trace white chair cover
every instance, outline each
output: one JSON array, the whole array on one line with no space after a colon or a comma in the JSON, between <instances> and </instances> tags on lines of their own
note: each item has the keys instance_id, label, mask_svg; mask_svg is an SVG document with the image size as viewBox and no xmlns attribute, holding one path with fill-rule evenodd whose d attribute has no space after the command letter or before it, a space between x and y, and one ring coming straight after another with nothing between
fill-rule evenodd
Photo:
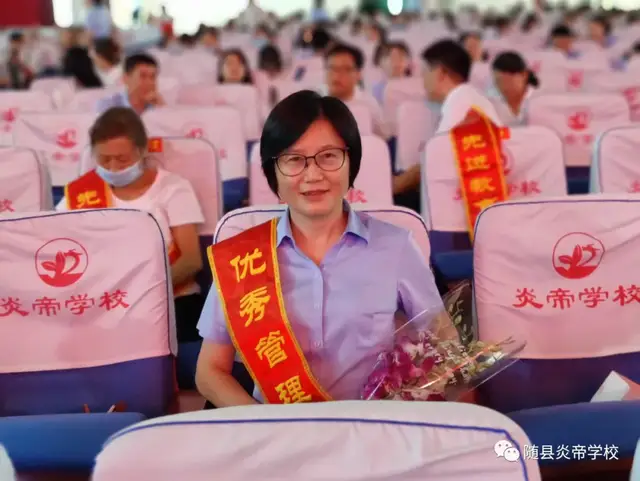
<instances>
[{"instance_id":1,"label":"white chair cover","mask_svg":"<svg viewBox=\"0 0 640 481\"><path fill-rule=\"evenodd\" d=\"M585 87L586 91L595 93L604 92L613 92L624 96L628 103L631 114L631 119L634 123L640 121L640 86L637 81L637 75L630 72L607 72L591 76L587 80Z\"/></svg>"},{"instance_id":2,"label":"white chair cover","mask_svg":"<svg viewBox=\"0 0 640 481\"><path fill-rule=\"evenodd\" d=\"M13 126L21 112L30 111L39 112L49 112L53 110L53 106L51 98L45 93L40 91L2 91L0 94L0 143L3 145L11 145L12 141L11 133L13 129Z\"/></svg>"},{"instance_id":3,"label":"white chair cover","mask_svg":"<svg viewBox=\"0 0 640 481\"><path fill-rule=\"evenodd\" d=\"M370 110L365 103L354 101L356 102L350 102L347 104L356 121L361 136L373 134L373 120L372 115Z\"/></svg>"},{"instance_id":4,"label":"white chair cover","mask_svg":"<svg viewBox=\"0 0 640 481\"><path fill-rule=\"evenodd\" d=\"M52 195L45 167L40 162L35 152L27 149L11 148L0 148L0 214L15 212L34 212L52 209Z\"/></svg>"},{"instance_id":5,"label":"white chair cover","mask_svg":"<svg viewBox=\"0 0 640 481\"><path fill-rule=\"evenodd\" d=\"M354 188L349 191L346 197L350 202L365 203L372 203L376 205L393 205L391 162L387 144L380 138L373 136L362 136L362 157L360 171L354 183ZM262 171L258 143L253 148L249 167L250 171L250 204L255 205L265 205L276 204L280 201L269 188L267 180Z\"/></svg>"},{"instance_id":6,"label":"white chair cover","mask_svg":"<svg viewBox=\"0 0 640 481\"><path fill-rule=\"evenodd\" d=\"M589 166L591 162L591 153L595 138L598 133L611 128L630 124L630 113L628 104L623 96L609 93L595 94L573 93L575 94L539 94L530 98L527 109L527 124L532 125L543 125L552 128L563 137L566 165L571 166Z\"/></svg>"},{"instance_id":7,"label":"white chair cover","mask_svg":"<svg viewBox=\"0 0 640 481\"><path fill-rule=\"evenodd\" d=\"M125 478L140 481L166 481L187 478L191 481L209 481L213 477L230 481L294 481L416 481L420 480L457 481L541 481L536 460L525 460L523 455L513 462L496 455L496 444L504 450L507 442L514 446L507 456L513 460L530 440L519 426L504 415L477 405L456 403L367 401L343 401L311 404L250 406L181 414L143 422L126 429L111 438L98 456L92 480L97 481L120 481Z\"/></svg>"},{"instance_id":8,"label":"white chair cover","mask_svg":"<svg viewBox=\"0 0 640 481\"><path fill-rule=\"evenodd\" d=\"M233 107L239 111L243 122L243 129L245 138L249 141L259 140L262 126L261 124L259 108L256 107L260 105L258 91L254 86L236 84L212 85L202 84L181 87L178 93L177 102L180 105L199 106L216 106L225 105Z\"/></svg>"},{"instance_id":9,"label":"white chair cover","mask_svg":"<svg viewBox=\"0 0 640 481\"><path fill-rule=\"evenodd\" d=\"M640 166L637 161L640 150L640 127L635 126L610 129L602 133L596 145L591 172L591 191L607 193L640 193Z\"/></svg>"},{"instance_id":10,"label":"white chair cover","mask_svg":"<svg viewBox=\"0 0 640 481\"><path fill-rule=\"evenodd\" d=\"M351 207L356 211L365 213L381 220L409 230L424 254L428 263L430 259L430 246L427 228L423 220L416 212L409 209L397 206L374 207L366 204L352 203ZM214 243L231 237L249 228L264 222L279 215L287 208L282 205L266 205L264 206L250 207L238 209L228 213L219 221L214 238Z\"/></svg>"},{"instance_id":11,"label":"white chair cover","mask_svg":"<svg viewBox=\"0 0 640 481\"><path fill-rule=\"evenodd\" d=\"M205 221L199 228L199 235L212 235L223 211L222 188L215 149L211 144L203 139L166 137L161 137L162 152L148 153L147 159L151 165L156 165L189 181L194 190L202 210ZM94 160L87 148L82 158L81 175L95 168Z\"/></svg>"},{"instance_id":12,"label":"white chair cover","mask_svg":"<svg viewBox=\"0 0 640 481\"><path fill-rule=\"evenodd\" d=\"M107 88L95 88L78 90L73 93L73 97L70 99L69 104L65 107L65 111L90 112L96 111L97 104L100 100L114 95L122 90L122 87L111 87Z\"/></svg>"},{"instance_id":13,"label":"white chair cover","mask_svg":"<svg viewBox=\"0 0 640 481\"><path fill-rule=\"evenodd\" d=\"M511 198L566 195L567 189L562 144L557 134L548 128L536 126L510 128L510 138L502 141L504 169ZM422 179L423 203L422 212L431 230L450 232L464 232L468 231L466 215L462 201L454 154L449 134L441 134L433 137L427 144Z\"/></svg>"},{"instance_id":14,"label":"white chair cover","mask_svg":"<svg viewBox=\"0 0 640 481\"><path fill-rule=\"evenodd\" d=\"M528 342L519 356L530 359L568 359L607 356L639 351L640 332L637 328L637 307L640 297L635 270L626 268L640 262L640 200L637 196L593 194L588 196L538 199L534 201L521 200L492 206L481 212L476 225L474 248L474 287L480 339L495 341L511 337Z\"/></svg>"},{"instance_id":15,"label":"white chair cover","mask_svg":"<svg viewBox=\"0 0 640 481\"><path fill-rule=\"evenodd\" d=\"M223 181L242 178L247 178L247 163L246 142L242 130L242 120L240 114L234 108L221 106L200 108L192 107L170 107L149 110L143 114L142 118L150 136L200 138L208 141L215 147L219 164L220 172Z\"/></svg>"},{"instance_id":16,"label":"white chair cover","mask_svg":"<svg viewBox=\"0 0 640 481\"><path fill-rule=\"evenodd\" d=\"M409 77L411 78L392 79L388 82L385 88L383 98L383 113L390 132L394 136L397 132L398 109L403 102L410 100L420 100L424 101L425 95L422 79L417 77Z\"/></svg>"},{"instance_id":17,"label":"white chair cover","mask_svg":"<svg viewBox=\"0 0 640 481\"><path fill-rule=\"evenodd\" d=\"M397 118L398 122L396 150L396 169L400 171L404 171L416 164L420 163L422 157L428 140L434 135L437 125L437 117L428 107L424 100L403 101L399 106Z\"/></svg>"},{"instance_id":18,"label":"white chair cover","mask_svg":"<svg viewBox=\"0 0 640 481\"><path fill-rule=\"evenodd\" d=\"M14 127L13 140L15 146L29 148L37 152L41 160L48 168L53 186L63 186L78 177L82 151L89 143L88 132L97 114L91 113L28 113L24 112L19 118Z\"/></svg>"},{"instance_id":19,"label":"white chair cover","mask_svg":"<svg viewBox=\"0 0 640 481\"><path fill-rule=\"evenodd\" d=\"M46 94L50 99L56 109L61 109L66 107L73 97L76 88L74 80L70 78L54 77L49 78L35 79L29 88L33 91L38 91Z\"/></svg>"},{"instance_id":20,"label":"white chair cover","mask_svg":"<svg viewBox=\"0 0 640 481\"><path fill-rule=\"evenodd\" d=\"M176 353L175 326L166 248L157 222L150 214L132 210L106 209L102 210L35 214L13 214L0 220L0 272L11 272L10 276L0 276L0 290L3 294L0 309L3 321L0 325L0 373L11 373L86 368Z\"/></svg>"}]
</instances>

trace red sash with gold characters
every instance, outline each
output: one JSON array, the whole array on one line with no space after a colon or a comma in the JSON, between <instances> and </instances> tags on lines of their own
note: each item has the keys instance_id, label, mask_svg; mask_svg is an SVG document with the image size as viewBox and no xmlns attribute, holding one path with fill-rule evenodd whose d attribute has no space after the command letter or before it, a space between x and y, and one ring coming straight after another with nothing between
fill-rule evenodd
<instances>
[{"instance_id":1,"label":"red sash with gold characters","mask_svg":"<svg viewBox=\"0 0 640 481\"><path fill-rule=\"evenodd\" d=\"M95 170L93 170L71 182L65 186L65 198L69 210L109 208L113 206L112 199L112 194L110 189L106 182L97 174ZM172 265L180 258L181 254L179 247L174 241L169 247L168 254L170 265ZM179 294L191 284L187 282L178 286L174 286L174 296Z\"/></svg>"},{"instance_id":2,"label":"red sash with gold characters","mask_svg":"<svg viewBox=\"0 0 640 481\"><path fill-rule=\"evenodd\" d=\"M315 378L295 337L286 313L282 292L276 245L276 229L278 218L247 230L234 237L208 247L209 260L230 336L246 367L267 402L271 404L284 404L327 401L331 399Z\"/></svg>"},{"instance_id":3,"label":"red sash with gold characters","mask_svg":"<svg viewBox=\"0 0 640 481\"><path fill-rule=\"evenodd\" d=\"M509 129L497 127L487 116L474 109L469 111L465 120L450 132L461 189L462 197L466 214L470 236L472 240L476 220L481 211L485 208L496 203L508 200L509 195L505 177L502 157L501 140L509 138Z\"/></svg>"}]
</instances>

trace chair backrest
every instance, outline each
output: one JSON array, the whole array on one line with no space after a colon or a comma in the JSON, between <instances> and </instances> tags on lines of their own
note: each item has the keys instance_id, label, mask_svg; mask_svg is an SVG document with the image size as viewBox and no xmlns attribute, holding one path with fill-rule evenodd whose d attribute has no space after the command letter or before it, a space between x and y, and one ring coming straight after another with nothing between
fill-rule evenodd
<instances>
[{"instance_id":1,"label":"chair backrest","mask_svg":"<svg viewBox=\"0 0 640 481\"><path fill-rule=\"evenodd\" d=\"M416 77L398 79L391 79L385 86L383 97L383 113L391 134L397 134L398 109L403 102L410 100L424 100L425 95L423 83L421 79Z\"/></svg>"},{"instance_id":2,"label":"chair backrest","mask_svg":"<svg viewBox=\"0 0 640 481\"><path fill-rule=\"evenodd\" d=\"M537 126L511 127L509 138L502 141L504 171L506 175L510 198L562 195L567 193L566 175L564 165L562 144L557 134L548 128ZM441 134L433 137L427 144L425 155L425 167L422 174L423 195L422 212L431 230L447 232L464 232L468 230L454 154L449 134Z\"/></svg>"},{"instance_id":3,"label":"chair backrest","mask_svg":"<svg viewBox=\"0 0 640 481\"><path fill-rule=\"evenodd\" d=\"M397 123L396 164L396 169L403 171L420 162L425 150L426 142L434 135L437 125L437 116L430 110L425 101L413 100L402 102L398 108Z\"/></svg>"},{"instance_id":4,"label":"chair backrest","mask_svg":"<svg viewBox=\"0 0 640 481\"><path fill-rule=\"evenodd\" d=\"M409 230L424 254L428 263L431 249L426 225L421 217L416 212L409 209L397 206L374 207L364 204L355 203L350 206L355 210L372 216L378 219ZM270 205L241 208L228 213L220 220L213 238L214 242L225 240L245 230L282 214L287 208L283 205L275 205Z\"/></svg>"},{"instance_id":5,"label":"chair backrest","mask_svg":"<svg viewBox=\"0 0 640 481\"><path fill-rule=\"evenodd\" d=\"M257 89L251 85L217 85L201 84L181 87L178 93L177 100L177 105L187 105L196 107L201 106L206 106L210 107L224 105L232 107L238 110L241 115L244 135L248 141L259 140L261 132L261 127L259 108L259 98Z\"/></svg>"},{"instance_id":6,"label":"chair backrest","mask_svg":"<svg viewBox=\"0 0 640 481\"><path fill-rule=\"evenodd\" d=\"M53 105L51 99L46 93L38 91L2 91L0 94L0 137L2 145L10 145L12 140L11 134L14 124L22 111L39 111L48 112L53 110Z\"/></svg>"},{"instance_id":7,"label":"chair backrest","mask_svg":"<svg viewBox=\"0 0 640 481\"><path fill-rule=\"evenodd\" d=\"M116 86L117 87L101 88L95 88L78 90L73 93L73 97L70 99L69 104L65 106L65 111L92 112L96 111L97 104L100 100L114 95L122 90L122 87Z\"/></svg>"},{"instance_id":8,"label":"chair backrest","mask_svg":"<svg viewBox=\"0 0 640 481\"><path fill-rule=\"evenodd\" d=\"M634 122L640 121L640 85L636 82L637 74L628 72L608 72L595 75L589 77L585 86L585 90L589 92L613 92L624 96L628 103L631 114L631 120Z\"/></svg>"},{"instance_id":9,"label":"chair backrest","mask_svg":"<svg viewBox=\"0 0 640 481\"><path fill-rule=\"evenodd\" d=\"M156 165L189 181L195 192L202 210L205 221L200 227L199 234L205 236L212 236L217 223L221 217L223 209L222 196L222 186L215 149L211 144L203 139L176 137L161 137L154 140L154 147L153 152L149 152L147 159L151 165ZM95 168L95 163L89 151L85 150L81 163L81 175Z\"/></svg>"},{"instance_id":10,"label":"chair backrest","mask_svg":"<svg viewBox=\"0 0 640 481\"><path fill-rule=\"evenodd\" d=\"M640 126L630 126L607 130L601 134L594 150L591 173L591 192L616 193L640 193L640 165L638 165L637 158L640 147Z\"/></svg>"},{"instance_id":11,"label":"chair backrest","mask_svg":"<svg viewBox=\"0 0 640 481\"><path fill-rule=\"evenodd\" d=\"M522 200L491 206L481 213L476 224L474 250L474 291L480 340L495 342L511 337L528 343L518 355L523 360L490 382L491 407L501 410L517 410L536 406L588 402L613 369L639 383L640 379L640 332L637 328L637 314L640 296L635 270L627 268L640 262L640 199L636 195L594 195Z\"/></svg>"},{"instance_id":12,"label":"chair backrest","mask_svg":"<svg viewBox=\"0 0 640 481\"><path fill-rule=\"evenodd\" d=\"M44 93L48 96L56 109L61 109L65 107L73 97L76 88L74 80L70 78L58 77L53 77L49 78L43 78L34 80L29 88L33 91L36 91Z\"/></svg>"},{"instance_id":13,"label":"chair backrest","mask_svg":"<svg viewBox=\"0 0 640 481\"><path fill-rule=\"evenodd\" d=\"M391 205L393 201L391 163L387 144L381 139L375 136L362 136L362 157L360 170L353 187L348 193L346 197L350 202L363 203L371 203L375 205ZM250 173L250 204L255 205L265 205L276 204L280 201L269 188L267 180L262 171L259 153L259 144L254 144L249 165Z\"/></svg>"},{"instance_id":14,"label":"chair backrest","mask_svg":"<svg viewBox=\"0 0 640 481\"><path fill-rule=\"evenodd\" d=\"M84 403L94 412L105 412L114 404L124 401L129 411L158 416L165 413L173 391L173 371L171 354L175 352L175 325L166 248L158 223L150 214L132 210L107 209L57 213L11 215L0 219L0 272L11 272L10 276L0 276L0 317L0 416L33 414L80 413Z\"/></svg>"},{"instance_id":15,"label":"chair backrest","mask_svg":"<svg viewBox=\"0 0 640 481\"><path fill-rule=\"evenodd\" d=\"M276 80L273 85L277 92L278 101L282 100L292 94L302 90L308 90L317 91L320 89L324 82L319 82L307 79L308 80L303 79L302 81L282 80Z\"/></svg>"},{"instance_id":16,"label":"chair backrest","mask_svg":"<svg viewBox=\"0 0 640 481\"><path fill-rule=\"evenodd\" d=\"M372 114L370 110L365 103L356 101L354 102L350 102L347 104L356 121L360 135L373 135L373 119Z\"/></svg>"},{"instance_id":17,"label":"chair backrest","mask_svg":"<svg viewBox=\"0 0 640 481\"><path fill-rule=\"evenodd\" d=\"M63 186L78 177L81 155L84 149L89 143L89 137L88 132L96 116L96 113L38 113L24 112L14 125L13 142L15 146L29 148L37 152L44 164L48 168L53 186Z\"/></svg>"},{"instance_id":18,"label":"chair backrest","mask_svg":"<svg viewBox=\"0 0 640 481\"><path fill-rule=\"evenodd\" d=\"M568 166L589 166L591 162L591 153L596 135L605 130L616 127L630 124L630 113L628 104L623 96L611 93L592 94L580 93L569 93L567 94L541 94L532 96L529 100L527 111L527 124L532 125L542 125L553 128L563 139L565 154L565 161Z\"/></svg>"},{"instance_id":19,"label":"chair backrest","mask_svg":"<svg viewBox=\"0 0 640 481\"><path fill-rule=\"evenodd\" d=\"M242 120L238 111L230 107L221 106L217 107L192 108L188 107L170 107L150 110L144 113L142 117L150 136L169 137L179 136L193 138L200 138L208 141L215 147L219 161L220 174L223 181L241 178L247 178L247 163L246 142L242 130Z\"/></svg>"},{"instance_id":20,"label":"chair backrest","mask_svg":"<svg viewBox=\"0 0 640 481\"><path fill-rule=\"evenodd\" d=\"M51 209L53 202L46 169L41 163L33 150L24 149L7 147L9 148L0 148L0 213L23 212L37 212Z\"/></svg>"},{"instance_id":21,"label":"chair backrest","mask_svg":"<svg viewBox=\"0 0 640 481\"><path fill-rule=\"evenodd\" d=\"M113 481L134 478L139 481L167 481L184 477L185 468L189 470L189 481L206 481L214 472L219 479L249 481L257 479L323 481L400 481L410 479L436 479L444 481L541 481L539 468L536 460L524 459L525 447L530 442L522 428L505 416L481 406L459 403L393 403L382 401L342 401L327 403L239 407L181 414L143 422L126 429L111 438L98 456L92 478L96 481ZM251 462L247 462L246 452L252 452Z\"/></svg>"}]
</instances>

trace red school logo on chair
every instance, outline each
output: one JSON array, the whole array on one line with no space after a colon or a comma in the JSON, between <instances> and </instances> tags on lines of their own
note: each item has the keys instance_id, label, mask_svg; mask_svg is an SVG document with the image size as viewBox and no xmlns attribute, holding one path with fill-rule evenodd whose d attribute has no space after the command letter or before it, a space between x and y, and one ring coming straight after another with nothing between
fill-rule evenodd
<instances>
[{"instance_id":1,"label":"red school logo on chair","mask_svg":"<svg viewBox=\"0 0 640 481\"><path fill-rule=\"evenodd\" d=\"M569 128L575 131L581 131L585 130L589 127L592 117L590 110L586 109L582 109L577 111L570 115L567 119L567 124Z\"/></svg>"},{"instance_id":2,"label":"red school logo on chair","mask_svg":"<svg viewBox=\"0 0 640 481\"><path fill-rule=\"evenodd\" d=\"M77 133L75 129L65 129L57 135L56 143L59 146L66 149L71 149L77 145Z\"/></svg>"},{"instance_id":3,"label":"red school logo on chair","mask_svg":"<svg viewBox=\"0 0 640 481\"><path fill-rule=\"evenodd\" d=\"M38 249L35 255L35 265L37 273L40 279L48 285L54 287L66 287L71 285L78 281L86 271L88 264L88 254L85 248L80 244L72 239L64 238L58 238L48 242Z\"/></svg>"},{"instance_id":4,"label":"red school logo on chair","mask_svg":"<svg viewBox=\"0 0 640 481\"><path fill-rule=\"evenodd\" d=\"M553 251L553 266L557 273L563 277L569 279L582 279L587 277L593 273L599 266L603 258L605 251L604 245L601 241L590 235L585 233L576 232L567 234L558 240Z\"/></svg>"}]
</instances>

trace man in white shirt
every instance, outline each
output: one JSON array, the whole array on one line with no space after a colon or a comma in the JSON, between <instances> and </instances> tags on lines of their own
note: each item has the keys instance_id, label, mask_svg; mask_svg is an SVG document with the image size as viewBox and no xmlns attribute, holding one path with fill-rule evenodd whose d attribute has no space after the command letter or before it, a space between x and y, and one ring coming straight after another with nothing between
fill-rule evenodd
<instances>
[{"instance_id":1,"label":"man in white shirt","mask_svg":"<svg viewBox=\"0 0 640 481\"><path fill-rule=\"evenodd\" d=\"M489 118L497 125L502 126L502 121L491 101L476 89L468 84L472 62L470 56L460 44L451 40L443 40L434 43L425 50L422 55L425 65L423 76L425 89L429 100L442 105L440 118L436 133L446 133L464 121L471 109L478 110ZM419 188L420 182L420 163L394 177L394 194L401 194Z\"/></svg>"},{"instance_id":2,"label":"man in white shirt","mask_svg":"<svg viewBox=\"0 0 640 481\"><path fill-rule=\"evenodd\" d=\"M325 93L342 101L349 106L362 105L370 113L374 134L386 139L389 137L388 128L384 122L382 110L373 96L366 93L359 88L359 84L362 78L362 69L364 65L364 58L362 52L357 48L346 45L336 45L327 52L326 59L327 88Z\"/></svg>"}]
</instances>

